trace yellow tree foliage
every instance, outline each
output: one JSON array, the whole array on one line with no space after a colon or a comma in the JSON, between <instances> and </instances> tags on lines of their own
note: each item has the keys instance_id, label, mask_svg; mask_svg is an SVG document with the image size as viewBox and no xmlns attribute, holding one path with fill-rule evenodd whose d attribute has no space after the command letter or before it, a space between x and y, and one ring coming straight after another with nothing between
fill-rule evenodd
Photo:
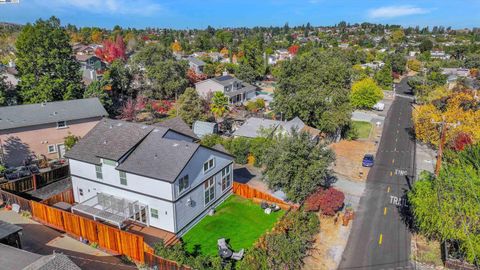
<instances>
[{"instance_id":1,"label":"yellow tree foliage","mask_svg":"<svg viewBox=\"0 0 480 270\"><path fill-rule=\"evenodd\" d=\"M171 44L171 47L172 51L177 53L182 51L182 47L180 43L181 42L178 42L177 40Z\"/></svg>"},{"instance_id":2,"label":"yellow tree foliage","mask_svg":"<svg viewBox=\"0 0 480 270\"><path fill-rule=\"evenodd\" d=\"M449 142L453 140L459 133L469 134L474 142L480 142L480 110L476 110L479 102L475 97L473 91L468 92L459 92L451 94L446 101L441 100L437 100L437 103L445 102L443 111L440 110L432 104L421 105L416 108L413 113L413 118L415 129L417 139L433 145L438 146L440 135L439 124L433 123L434 122L439 122L443 120L448 123L450 123L446 137L446 141Z\"/></svg>"},{"instance_id":3,"label":"yellow tree foliage","mask_svg":"<svg viewBox=\"0 0 480 270\"><path fill-rule=\"evenodd\" d=\"M420 71L421 67L421 62L419 60L415 59L410 59L407 61L407 65L409 69L416 72Z\"/></svg>"},{"instance_id":4,"label":"yellow tree foliage","mask_svg":"<svg viewBox=\"0 0 480 270\"><path fill-rule=\"evenodd\" d=\"M96 29L92 31L91 35L91 39L93 43L98 44L102 43L103 39L103 35L102 31Z\"/></svg>"},{"instance_id":5,"label":"yellow tree foliage","mask_svg":"<svg viewBox=\"0 0 480 270\"><path fill-rule=\"evenodd\" d=\"M398 43L402 42L405 38L405 34L403 29L400 28L393 31L391 36L392 42L397 43Z\"/></svg>"},{"instance_id":6,"label":"yellow tree foliage","mask_svg":"<svg viewBox=\"0 0 480 270\"><path fill-rule=\"evenodd\" d=\"M229 50L225 47L221 49L220 53L225 57L227 57L229 54Z\"/></svg>"}]
</instances>

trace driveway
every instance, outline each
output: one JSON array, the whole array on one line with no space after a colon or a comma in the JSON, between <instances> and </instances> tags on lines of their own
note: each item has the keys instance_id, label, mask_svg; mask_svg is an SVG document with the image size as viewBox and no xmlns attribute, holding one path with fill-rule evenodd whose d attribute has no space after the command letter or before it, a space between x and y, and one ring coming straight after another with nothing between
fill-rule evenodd
<instances>
[{"instance_id":1,"label":"driveway","mask_svg":"<svg viewBox=\"0 0 480 270\"><path fill-rule=\"evenodd\" d=\"M50 255L54 252L62 253L66 255L76 264L82 269L97 269L101 270L114 269L128 270L137 269L137 267L123 264L121 259L117 256L113 256L98 249L93 248L74 239L63 233L40 224L30 219L24 217L12 211L0 210L0 220L15 224L23 228L23 232L21 237L23 249L30 252L42 255Z\"/></svg>"}]
</instances>

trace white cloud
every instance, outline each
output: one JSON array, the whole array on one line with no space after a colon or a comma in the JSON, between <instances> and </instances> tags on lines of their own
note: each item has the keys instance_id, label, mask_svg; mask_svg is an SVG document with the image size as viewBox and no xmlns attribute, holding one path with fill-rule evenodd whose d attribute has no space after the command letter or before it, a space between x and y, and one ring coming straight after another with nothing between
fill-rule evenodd
<instances>
[{"instance_id":1,"label":"white cloud","mask_svg":"<svg viewBox=\"0 0 480 270\"><path fill-rule=\"evenodd\" d=\"M47 4L51 7L62 9L76 8L88 11L94 13L100 13L126 15L130 15L149 16L154 14L163 10L163 8L160 4L156 3L152 0L79 0L67 0L47 1L41 0L36 2L43 5Z\"/></svg>"},{"instance_id":2,"label":"white cloud","mask_svg":"<svg viewBox=\"0 0 480 270\"><path fill-rule=\"evenodd\" d=\"M422 14L429 13L430 11L426 9L408 5L405 5L401 6L389 6L381 7L369 10L368 15L369 18L374 19L392 18L411 15Z\"/></svg>"}]
</instances>

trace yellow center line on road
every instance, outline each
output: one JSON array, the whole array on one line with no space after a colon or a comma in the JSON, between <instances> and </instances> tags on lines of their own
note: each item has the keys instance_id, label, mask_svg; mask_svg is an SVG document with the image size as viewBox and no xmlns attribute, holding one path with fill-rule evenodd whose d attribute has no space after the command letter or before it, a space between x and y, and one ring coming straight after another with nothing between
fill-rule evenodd
<instances>
[{"instance_id":1,"label":"yellow center line on road","mask_svg":"<svg viewBox=\"0 0 480 270\"><path fill-rule=\"evenodd\" d=\"M387 213L387 207L384 207L384 217Z\"/></svg>"},{"instance_id":2,"label":"yellow center line on road","mask_svg":"<svg viewBox=\"0 0 480 270\"><path fill-rule=\"evenodd\" d=\"M390 186L388 186L387 191L388 194L390 191Z\"/></svg>"},{"instance_id":3,"label":"yellow center line on road","mask_svg":"<svg viewBox=\"0 0 480 270\"><path fill-rule=\"evenodd\" d=\"M383 234L380 234L378 244L381 245L382 245L383 238Z\"/></svg>"},{"instance_id":4,"label":"yellow center line on road","mask_svg":"<svg viewBox=\"0 0 480 270\"><path fill-rule=\"evenodd\" d=\"M396 159L392 159L392 164L394 164L395 160Z\"/></svg>"},{"instance_id":5,"label":"yellow center line on road","mask_svg":"<svg viewBox=\"0 0 480 270\"><path fill-rule=\"evenodd\" d=\"M391 176L393 176L393 172L391 170L390 175Z\"/></svg>"}]
</instances>

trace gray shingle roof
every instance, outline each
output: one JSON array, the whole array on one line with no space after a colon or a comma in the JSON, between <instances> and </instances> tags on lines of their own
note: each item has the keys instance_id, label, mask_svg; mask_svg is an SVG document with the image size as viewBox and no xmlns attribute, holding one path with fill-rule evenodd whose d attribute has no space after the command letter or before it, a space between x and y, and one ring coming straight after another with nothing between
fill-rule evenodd
<instances>
[{"instance_id":1,"label":"gray shingle roof","mask_svg":"<svg viewBox=\"0 0 480 270\"><path fill-rule=\"evenodd\" d=\"M22 227L18 226L14 224L8 223L0 220L0 240L5 238L12 234L16 233L22 230Z\"/></svg>"},{"instance_id":2,"label":"gray shingle roof","mask_svg":"<svg viewBox=\"0 0 480 270\"><path fill-rule=\"evenodd\" d=\"M190 127L184 122L182 118L177 116L177 117L172 118L155 124L155 126L159 126L169 128L177 132L191 137L195 139L198 139L196 135L195 135Z\"/></svg>"},{"instance_id":3,"label":"gray shingle roof","mask_svg":"<svg viewBox=\"0 0 480 270\"><path fill-rule=\"evenodd\" d=\"M100 158L104 158L117 161L136 145L155 128L154 127L141 124L117 120L107 119L106 118L101 121L83 138L69 151L66 153L65 157L96 164L100 164ZM165 132L169 129L158 127Z\"/></svg>"},{"instance_id":4,"label":"gray shingle roof","mask_svg":"<svg viewBox=\"0 0 480 270\"><path fill-rule=\"evenodd\" d=\"M187 60L190 62L191 62L197 66L205 66L206 64L205 62L195 57L190 56Z\"/></svg>"},{"instance_id":5,"label":"gray shingle roof","mask_svg":"<svg viewBox=\"0 0 480 270\"><path fill-rule=\"evenodd\" d=\"M166 180L164 181L174 182L176 178L194 154L200 145L196 143L167 139L163 138L163 134L159 132L151 132L145 139L129 156L123 163L118 166L118 169L124 171L156 179Z\"/></svg>"},{"instance_id":6,"label":"gray shingle roof","mask_svg":"<svg viewBox=\"0 0 480 270\"><path fill-rule=\"evenodd\" d=\"M240 136L244 137L253 138L257 137L260 135L259 133L262 128L265 129L275 129L282 123L279 121L275 120L258 118L254 117L250 117L252 118L248 118L246 122L232 134L235 136Z\"/></svg>"},{"instance_id":7,"label":"gray shingle roof","mask_svg":"<svg viewBox=\"0 0 480 270\"><path fill-rule=\"evenodd\" d=\"M42 257L42 255L32 253L6 245L0 243L0 268L2 269L17 270L21 270L28 266L34 262Z\"/></svg>"},{"instance_id":8,"label":"gray shingle roof","mask_svg":"<svg viewBox=\"0 0 480 270\"><path fill-rule=\"evenodd\" d=\"M61 121L66 121L84 119L95 117L107 116L108 114L103 107L97 97L96 98L82 99L34 104L11 106L0 107L0 130L16 128L51 123L55 123Z\"/></svg>"}]
</instances>

